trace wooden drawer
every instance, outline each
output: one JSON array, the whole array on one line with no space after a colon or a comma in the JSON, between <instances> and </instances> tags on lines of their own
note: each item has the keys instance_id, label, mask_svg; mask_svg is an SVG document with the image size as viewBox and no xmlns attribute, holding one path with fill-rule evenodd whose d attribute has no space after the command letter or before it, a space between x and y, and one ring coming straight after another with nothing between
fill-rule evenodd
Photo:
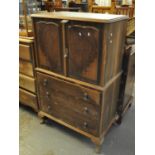
<instances>
[{"instance_id":1,"label":"wooden drawer","mask_svg":"<svg viewBox=\"0 0 155 155\"><path fill-rule=\"evenodd\" d=\"M30 76L33 76L33 68L32 63L27 61L21 60L19 60L19 69L20 73Z\"/></svg>"},{"instance_id":2,"label":"wooden drawer","mask_svg":"<svg viewBox=\"0 0 155 155\"><path fill-rule=\"evenodd\" d=\"M19 83L20 87L28 90L35 93L35 82L34 78L29 77L22 74L20 74L19 77Z\"/></svg>"},{"instance_id":3,"label":"wooden drawer","mask_svg":"<svg viewBox=\"0 0 155 155\"><path fill-rule=\"evenodd\" d=\"M37 100L36 94L35 96L34 94L20 88L19 91L19 100L22 104L32 107L34 110L38 111Z\"/></svg>"},{"instance_id":4,"label":"wooden drawer","mask_svg":"<svg viewBox=\"0 0 155 155\"><path fill-rule=\"evenodd\" d=\"M99 124L98 124L100 117L100 92L82 87L68 82L45 75L41 73L37 73L37 78L39 95L40 107L42 111L47 113L69 124L82 130L90 133L96 135L98 134L98 128Z\"/></svg>"},{"instance_id":5,"label":"wooden drawer","mask_svg":"<svg viewBox=\"0 0 155 155\"><path fill-rule=\"evenodd\" d=\"M30 45L19 44L19 57L22 59L26 60L31 61L31 57L30 52L31 48Z\"/></svg>"}]
</instances>

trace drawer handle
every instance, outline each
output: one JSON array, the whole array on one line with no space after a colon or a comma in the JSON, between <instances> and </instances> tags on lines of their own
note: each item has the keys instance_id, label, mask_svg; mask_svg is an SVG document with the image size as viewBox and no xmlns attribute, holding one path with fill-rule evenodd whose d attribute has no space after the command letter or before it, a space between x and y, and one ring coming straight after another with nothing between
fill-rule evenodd
<instances>
[{"instance_id":1,"label":"drawer handle","mask_svg":"<svg viewBox=\"0 0 155 155\"><path fill-rule=\"evenodd\" d=\"M47 86L48 82L47 78L46 80L45 78L43 84L45 86Z\"/></svg>"},{"instance_id":2,"label":"drawer handle","mask_svg":"<svg viewBox=\"0 0 155 155\"><path fill-rule=\"evenodd\" d=\"M49 99L50 94L47 90L46 95Z\"/></svg>"},{"instance_id":3,"label":"drawer handle","mask_svg":"<svg viewBox=\"0 0 155 155\"><path fill-rule=\"evenodd\" d=\"M88 127L88 123L86 122L84 122L84 128L87 128Z\"/></svg>"},{"instance_id":4,"label":"drawer handle","mask_svg":"<svg viewBox=\"0 0 155 155\"><path fill-rule=\"evenodd\" d=\"M90 36L90 32L88 32L87 36L88 34L88 38Z\"/></svg>"},{"instance_id":5,"label":"drawer handle","mask_svg":"<svg viewBox=\"0 0 155 155\"><path fill-rule=\"evenodd\" d=\"M84 96L83 98L86 102L89 98L89 97L87 93L84 93Z\"/></svg>"},{"instance_id":6,"label":"drawer handle","mask_svg":"<svg viewBox=\"0 0 155 155\"><path fill-rule=\"evenodd\" d=\"M88 112L88 108L86 107L84 107L84 110L87 114Z\"/></svg>"},{"instance_id":7,"label":"drawer handle","mask_svg":"<svg viewBox=\"0 0 155 155\"><path fill-rule=\"evenodd\" d=\"M69 57L68 56L65 52L64 57L65 58Z\"/></svg>"},{"instance_id":8,"label":"drawer handle","mask_svg":"<svg viewBox=\"0 0 155 155\"><path fill-rule=\"evenodd\" d=\"M78 36L82 36L82 33L81 32L77 33L80 35Z\"/></svg>"},{"instance_id":9,"label":"drawer handle","mask_svg":"<svg viewBox=\"0 0 155 155\"><path fill-rule=\"evenodd\" d=\"M51 106L48 106L47 109L50 110L51 110Z\"/></svg>"}]
</instances>

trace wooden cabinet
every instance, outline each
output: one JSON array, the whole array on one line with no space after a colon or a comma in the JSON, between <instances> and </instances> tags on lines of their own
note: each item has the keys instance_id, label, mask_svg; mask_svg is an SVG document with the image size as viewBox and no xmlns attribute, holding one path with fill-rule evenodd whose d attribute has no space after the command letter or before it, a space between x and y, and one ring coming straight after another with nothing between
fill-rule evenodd
<instances>
[{"instance_id":1,"label":"wooden cabinet","mask_svg":"<svg viewBox=\"0 0 155 155\"><path fill-rule=\"evenodd\" d=\"M119 91L122 73L122 61L124 49L125 36L126 34L127 17L122 15L109 15L105 14L83 13L55 12L51 13L35 14L32 17L35 37L36 55L37 69L36 67L37 83L37 87L39 106L39 115L42 117L47 117L73 130L90 138L95 144L100 145L103 141L105 135L110 127L118 118L117 110L119 95Z\"/></svg>"},{"instance_id":2,"label":"wooden cabinet","mask_svg":"<svg viewBox=\"0 0 155 155\"><path fill-rule=\"evenodd\" d=\"M36 92L35 78L34 71L35 64L34 55L34 43L32 39L24 38L23 40L22 36L19 40L19 88L20 86L19 93L19 99L20 103L21 103L25 105L29 106L35 110L36 111L38 111L37 99Z\"/></svg>"}]
</instances>

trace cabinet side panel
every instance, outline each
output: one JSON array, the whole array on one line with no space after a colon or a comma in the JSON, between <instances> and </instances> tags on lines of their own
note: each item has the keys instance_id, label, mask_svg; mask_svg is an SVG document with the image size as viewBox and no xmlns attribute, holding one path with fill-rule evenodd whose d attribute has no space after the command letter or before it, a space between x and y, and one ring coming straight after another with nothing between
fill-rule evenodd
<instances>
[{"instance_id":1,"label":"cabinet side panel","mask_svg":"<svg viewBox=\"0 0 155 155\"><path fill-rule=\"evenodd\" d=\"M122 69L123 67L123 75L121 80L120 93L119 97L120 97L118 108L118 113L121 114L122 114L128 104L132 99L132 96L134 88L134 84L135 70L135 54L132 48L130 46L128 47L127 47L124 53L123 62Z\"/></svg>"},{"instance_id":2,"label":"cabinet side panel","mask_svg":"<svg viewBox=\"0 0 155 155\"><path fill-rule=\"evenodd\" d=\"M115 117L116 116L117 108L118 100L119 90L121 75L103 92L102 107L103 112L101 118L102 116L101 122L102 120L101 125L101 131L102 133L106 132L106 131L108 128L111 122Z\"/></svg>"},{"instance_id":3,"label":"cabinet side panel","mask_svg":"<svg viewBox=\"0 0 155 155\"><path fill-rule=\"evenodd\" d=\"M106 49L103 48L104 53L106 50L106 54L105 59L102 65L104 65L104 72L102 73L104 76L104 82L102 81L101 83L105 85L108 81L114 77L121 71L122 59L124 48L126 32L126 27L127 21L122 21L118 22L109 24L105 24L104 31L104 40L105 38L104 44L106 44Z\"/></svg>"}]
</instances>

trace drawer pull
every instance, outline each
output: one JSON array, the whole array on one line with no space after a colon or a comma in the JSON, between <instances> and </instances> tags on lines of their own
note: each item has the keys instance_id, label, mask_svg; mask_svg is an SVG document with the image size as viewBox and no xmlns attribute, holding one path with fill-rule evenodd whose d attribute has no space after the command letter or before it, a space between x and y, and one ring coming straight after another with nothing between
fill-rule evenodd
<instances>
[{"instance_id":1,"label":"drawer pull","mask_svg":"<svg viewBox=\"0 0 155 155\"><path fill-rule=\"evenodd\" d=\"M46 80L45 78L43 84L45 86L47 86L48 82L47 78Z\"/></svg>"},{"instance_id":2,"label":"drawer pull","mask_svg":"<svg viewBox=\"0 0 155 155\"><path fill-rule=\"evenodd\" d=\"M87 35L90 36L90 32L89 31Z\"/></svg>"},{"instance_id":3,"label":"drawer pull","mask_svg":"<svg viewBox=\"0 0 155 155\"><path fill-rule=\"evenodd\" d=\"M68 56L66 52L64 55L64 58L67 58Z\"/></svg>"},{"instance_id":4,"label":"drawer pull","mask_svg":"<svg viewBox=\"0 0 155 155\"><path fill-rule=\"evenodd\" d=\"M77 33L80 35L78 36L82 36L82 33L81 32Z\"/></svg>"},{"instance_id":5,"label":"drawer pull","mask_svg":"<svg viewBox=\"0 0 155 155\"><path fill-rule=\"evenodd\" d=\"M86 122L84 122L84 128L87 128L88 127L88 123Z\"/></svg>"},{"instance_id":6,"label":"drawer pull","mask_svg":"<svg viewBox=\"0 0 155 155\"><path fill-rule=\"evenodd\" d=\"M84 93L84 96L83 98L86 102L89 98L89 97L87 93Z\"/></svg>"},{"instance_id":7,"label":"drawer pull","mask_svg":"<svg viewBox=\"0 0 155 155\"><path fill-rule=\"evenodd\" d=\"M51 110L51 106L48 106L47 109L50 110Z\"/></svg>"},{"instance_id":8,"label":"drawer pull","mask_svg":"<svg viewBox=\"0 0 155 155\"><path fill-rule=\"evenodd\" d=\"M49 99L50 93L49 92L46 92L46 95Z\"/></svg>"},{"instance_id":9,"label":"drawer pull","mask_svg":"<svg viewBox=\"0 0 155 155\"><path fill-rule=\"evenodd\" d=\"M87 114L88 112L88 108L86 107L84 107L84 110Z\"/></svg>"}]
</instances>

